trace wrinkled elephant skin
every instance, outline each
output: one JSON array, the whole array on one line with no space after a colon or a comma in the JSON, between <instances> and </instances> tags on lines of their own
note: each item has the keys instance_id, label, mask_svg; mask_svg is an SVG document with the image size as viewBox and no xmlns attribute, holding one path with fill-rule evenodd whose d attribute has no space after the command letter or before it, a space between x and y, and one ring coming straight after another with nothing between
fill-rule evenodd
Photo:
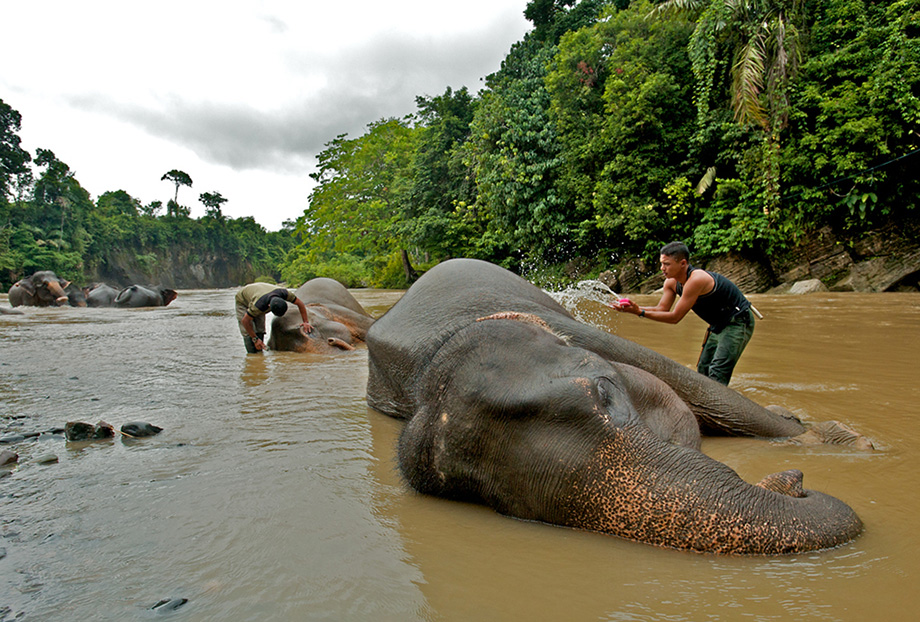
<instances>
[{"instance_id":1,"label":"wrinkled elephant skin","mask_svg":"<svg viewBox=\"0 0 920 622\"><path fill-rule=\"evenodd\" d=\"M167 306L171 302L176 299L178 293L174 290L161 287L146 287L138 285L132 285L120 291L114 301L114 306L122 308L133 308Z\"/></svg>"},{"instance_id":2,"label":"wrinkled elephant skin","mask_svg":"<svg viewBox=\"0 0 920 622\"><path fill-rule=\"evenodd\" d=\"M61 306L69 304L68 295L65 290L70 284L67 280L60 279L53 271L40 271L13 284L8 292L9 300L11 307L24 306Z\"/></svg>"},{"instance_id":3,"label":"wrinkled elephant skin","mask_svg":"<svg viewBox=\"0 0 920 622\"><path fill-rule=\"evenodd\" d=\"M326 353L355 349L356 344L364 342L367 332L374 320L343 285L334 279L316 278L307 282L295 291L298 298L305 303L313 330L305 336L300 328L302 318L297 307L291 303L285 316L273 318L268 346L271 350Z\"/></svg>"},{"instance_id":4,"label":"wrinkled elephant skin","mask_svg":"<svg viewBox=\"0 0 920 622\"><path fill-rule=\"evenodd\" d=\"M414 490L431 495L482 503L510 516L606 533L665 547L723 554L781 554L835 547L859 535L863 525L851 508L836 498L802 488L802 472L788 471L768 476L756 486L746 483L731 469L699 452L700 420L722 432L776 437L800 434L803 425L762 408L732 390L643 347L581 323L538 288L507 271L482 261L464 259L445 262L428 271L367 333L369 372L367 398L370 407L407 422L399 438L398 459L400 471Z\"/></svg>"}]
</instances>

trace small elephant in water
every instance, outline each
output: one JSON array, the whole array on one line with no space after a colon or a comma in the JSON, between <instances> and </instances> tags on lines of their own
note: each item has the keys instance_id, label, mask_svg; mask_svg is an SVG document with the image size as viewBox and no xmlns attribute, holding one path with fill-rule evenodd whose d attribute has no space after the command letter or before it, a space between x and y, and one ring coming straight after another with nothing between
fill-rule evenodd
<instances>
[{"instance_id":1,"label":"small elephant in water","mask_svg":"<svg viewBox=\"0 0 920 622\"><path fill-rule=\"evenodd\" d=\"M146 287L138 285L132 285L120 291L114 301L114 306L122 308L132 308L166 306L176 299L178 294L175 290L166 288L160 286L152 287Z\"/></svg>"},{"instance_id":2,"label":"small elephant in water","mask_svg":"<svg viewBox=\"0 0 920 622\"><path fill-rule=\"evenodd\" d=\"M73 307L87 307L87 302L83 288L71 283L63 289L67 295L68 304Z\"/></svg>"},{"instance_id":3,"label":"small elephant in water","mask_svg":"<svg viewBox=\"0 0 920 622\"><path fill-rule=\"evenodd\" d=\"M87 307L113 307L117 296L119 292L114 288L104 283L95 283L83 289Z\"/></svg>"},{"instance_id":4,"label":"small elephant in water","mask_svg":"<svg viewBox=\"0 0 920 622\"><path fill-rule=\"evenodd\" d=\"M301 319L298 309L290 303L287 314L273 319L268 347L274 350L305 352L330 352L355 349L355 344L364 341L367 333L374 320L342 284L331 278L316 278L307 282L295 291L296 296L305 303L313 330L307 335L300 329Z\"/></svg>"},{"instance_id":5,"label":"small elephant in water","mask_svg":"<svg viewBox=\"0 0 920 622\"><path fill-rule=\"evenodd\" d=\"M61 306L69 304L68 293L64 290L70 286L70 282L60 278L52 271L39 271L28 277L20 280L13 284L8 292L9 300L11 307L24 306Z\"/></svg>"},{"instance_id":6,"label":"small elephant in water","mask_svg":"<svg viewBox=\"0 0 920 622\"><path fill-rule=\"evenodd\" d=\"M392 308L372 325L367 334L369 368L366 399L370 407L406 422L398 442L398 467L409 484L420 493L481 503L509 516L605 533L660 546L724 554L781 554L835 547L859 535L863 526L855 512L838 498L802 488L802 472L793 470L770 475L754 486L742 480L732 469L700 452L700 428L725 434L780 438L803 435L807 429L797 420L765 409L727 387L649 349L575 320L565 309L538 287L499 267L469 258L442 262L422 276Z\"/></svg>"}]
</instances>

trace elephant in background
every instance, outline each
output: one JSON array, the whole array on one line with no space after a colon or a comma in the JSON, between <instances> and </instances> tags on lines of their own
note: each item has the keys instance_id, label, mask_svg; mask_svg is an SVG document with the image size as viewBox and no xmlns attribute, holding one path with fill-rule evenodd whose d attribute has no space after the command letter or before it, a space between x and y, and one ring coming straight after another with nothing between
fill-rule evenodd
<instances>
[{"instance_id":1,"label":"elephant in background","mask_svg":"<svg viewBox=\"0 0 920 622\"><path fill-rule=\"evenodd\" d=\"M542 290L502 268L478 260L458 259L441 263L422 276L388 312L371 325L367 335L369 366L367 401L370 407L406 422L398 442L398 466L407 483L421 493L484 504L513 517L607 533L659 546L723 554L782 554L835 547L859 535L863 524L851 508L834 497L802 488L802 472L793 470L767 476L755 486L743 481L732 469L700 452L700 426L720 433L778 438L803 435L807 430L798 420L763 408L725 386L637 344L579 322Z\"/></svg>"},{"instance_id":2,"label":"elephant in background","mask_svg":"<svg viewBox=\"0 0 920 622\"><path fill-rule=\"evenodd\" d=\"M68 304L73 307L87 307L87 303L85 294L83 288L71 283L64 288L67 298Z\"/></svg>"},{"instance_id":3,"label":"elephant in background","mask_svg":"<svg viewBox=\"0 0 920 622\"><path fill-rule=\"evenodd\" d=\"M95 283L83 289L86 301L86 306L91 307L113 307L117 296L119 292L114 288L104 283Z\"/></svg>"},{"instance_id":4,"label":"elephant in background","mask_svg":"<svg viewBox=\"0 0 920 622\"><path fill-rule=\"evenodd\" d=\"M52 271L39 271L28 277L20 280L13 284L8 292L9 300L11 307L24 306L61 306L69 304L68 293L64 290L70 286L70 282L60 278Z\"/></svg>"},{"instance_id":5,"label":"elephant in background","mask_svg":"<svg viewBox=\"0 0 920 622\"><path fill-rule=\"evenodd\" d=\"M114 301L114 306L122 308L133 308L166 306L176 299L178 294L175 290L162 287L163 286L150 287L146 287L138 285L133 285L121 290L116 297Z\"/></svg>"},{"instance_id":6,"label":"elephant in background","mask_svg":"<svg viewBox=\"0 0 920 622\"><path fill-rule=\"evenodd\" d=\"M284 316L273 318L268 347L273 350L326 353L343 350L354 350L356 344L365 340L367 332L374 320L342 284L331 278L318 278L308 281L295 291L296 296L305 303L313 331L307 335L299 328L302 321L298 309L289 303L288 311Z\"/></svg>"}]
</instances>

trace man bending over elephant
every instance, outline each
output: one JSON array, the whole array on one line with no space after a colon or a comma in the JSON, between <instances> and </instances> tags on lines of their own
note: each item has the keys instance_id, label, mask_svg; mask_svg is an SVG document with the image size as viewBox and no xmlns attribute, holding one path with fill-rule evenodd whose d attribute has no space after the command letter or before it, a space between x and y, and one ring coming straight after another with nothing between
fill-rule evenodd
<instances>
[{"instance_id":1,"label":"man bending over elephant","mask_svg":"<svg viewBox=\"0 0 920 622\"><path fill-rule=\"evenodd\" d=\"M302 330L306 333L312 332L312 326L309 322L305 304L290 290L283 288L278 288L268 283L253 283L245 286L235 295L236 313L241 333L244 339L244 344L248 353L257 353L265 349L265 315L270 310L276 316L284 316L288 309L288 302L294 303L298 307L303 321L301 325Z\"/></svg>"},{"instance_id":2,"label":"man bending over elephant","mask_svg":"<svg viewBox=\"0 0 920 622\"><path fill-rule=\"evenodd\" d=\"M754 316L751 304L736 285L722 275L696 268L689 264L689 248L681 242L671 242L660 250L660 266L665 279L662 298L655 307L640 307L632 302L615 306L617 310L631 313L660 322L676 324L691 310L709 324L698 364L697 371L724 385L728 385L735 366L754 331ZM674 305L675 299L679 296L679 301Z\"/></svg>"}]
</instances>

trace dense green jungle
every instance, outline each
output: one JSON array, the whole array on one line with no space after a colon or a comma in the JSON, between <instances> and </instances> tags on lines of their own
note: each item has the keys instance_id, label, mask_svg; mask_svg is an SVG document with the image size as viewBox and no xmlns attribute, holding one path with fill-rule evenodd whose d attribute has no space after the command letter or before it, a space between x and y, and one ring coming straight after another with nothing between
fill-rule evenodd
<instances>
[{"instance_id":1,"label":"dense green jungle","mask_svg":"<svg viewBox=\"0 0 920 622\"><path fill-rule=\"evenodd\" d=\"M176 169L161 176L176 185L171 200L143 205L123 190L106 190L94 200L49 148L32 154L20 148L21 115L0 100L0 287L43 268L75 282L155 282L174 287L227 287L262 278L296 284L318 275L334 277L349 286L406 287L421 271L448 257L480 257L539 280L592 277L628 264L652 275L661 244L680 238L703 260L734 253L764 266L772 282L822 235L855 254L860 240L885 230L883 244L916 245L916 228L898 225L917 221L920 160L920 0L666 0L531 0L523 10L532 27L475 95L466 86L416 98L417 109L403 117L371 120L361 136L332 136L317 158L314 185L303 213L274 233L249 218L224 218L220 193L201 193L206 215L195 220L177 199L192 177ZM875 243L860 258L881 252Z\"/></svg>"}]
</instances>

